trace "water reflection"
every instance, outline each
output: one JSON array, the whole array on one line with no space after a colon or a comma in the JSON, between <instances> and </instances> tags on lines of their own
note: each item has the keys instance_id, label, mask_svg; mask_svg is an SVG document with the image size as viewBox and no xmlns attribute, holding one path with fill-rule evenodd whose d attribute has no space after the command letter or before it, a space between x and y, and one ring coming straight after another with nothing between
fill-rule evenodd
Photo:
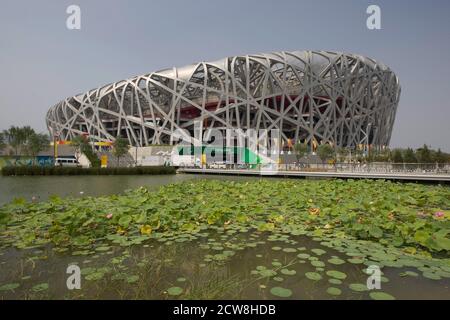
<instances>
[{"instance_id":1,"label":"water reflection","mask_svg":"<svg viewBox=\"0 0 450 320\"><path fill-rule=\"evenodd\" d=\"M260 179L257 177L233 176L201 175L177 174L175 175L155 175L113 176L29 176L7 177L0 176L0 205L9 202L15 198L20 197L30 200L34 197L38 200L43 201L52 195L57 195L61 197L72 196L76 197L81 196L95 196L116 194L121 193L125 190L146 186L151 190L163 185L190 180L205 179L233 180L238 181Z\"/></svg>"},{"instance_id":2,"label":"water reflection","mask_svg":"<svg viewBox=\"0 0 450 320\"><path fill-rule=\"evenodd\" d=\"M50 248L26 250L7 249L0 257L1 270L0 284L16 283L21 285L13 290L0 291L0 298L11 299L164 299L170 298L191 299L277 299L270 290L275 287L282 287L292 291L290 299L369 299L369 292L356 292L348 287L353 283L366 284L367 275L363 271L365 265L348 263L337 265L329 263L330 258L349 259L347 255L323 246L319 242L305 236L292 236L276 241L269 239L266 233L255 231L232 233L213 230L208 230L194 236L192 241L185 235L160 240L152 240L143 245L128 247L111 246L108 250L85 256L72 256L68 254L55 254ZM418 271L414 268L390 268L384 267L382 289L398 299L450 299L449 279L435 281L421 277L413 278L400 276L405 270ZM68 290L66 286L66 267L73 263L79 264L83 274L81 290ZM331 269L343 273L346 277L341 282L327 275ZM304 275L309 272L319 273L321 278L315 282ZM181 294L174 296L168 295L169 288L179 288ZM335 296L326 291L331 287L337 288L341 295ZM259 271L263 269L270 270L270 277ZM39 290L41 284L48 284L48 289ZM323 262L323 268L317 266L317 261ZM323 249L321 254L313 249Z\"/></svg>"}]
</instances>

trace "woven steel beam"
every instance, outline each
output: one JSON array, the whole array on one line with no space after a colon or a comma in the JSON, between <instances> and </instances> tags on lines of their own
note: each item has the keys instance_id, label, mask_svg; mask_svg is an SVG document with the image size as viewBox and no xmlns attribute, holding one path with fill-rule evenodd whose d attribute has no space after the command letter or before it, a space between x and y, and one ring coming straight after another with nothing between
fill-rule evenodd
<instances>
[{"instance_id":1,"label":"woven steel beam","mask_svg":"<svg viewBox=\"0 0 450 320\"><path fill-rule=\"evenodd\" d=\"M112 141L118 136L126 138L132 146L145 146L151 144L173 144L173 133L178 129L185 129L193 133L195 121L200 121L203 133L209 129L279 129L284 140L290 139L308 143L329 143L337 147L353 147L363 145L388 146L401 91L398 78L388 67L369 58L357 55L326 51L294 51L231 57L212 62L203 62L180 68L172 68L112 83L66 99L51 107L46 116L47 127L52 135L56 135L62 140L70 140L79 134L89 135L92 141Z\"/></svg>"}]
</instances>

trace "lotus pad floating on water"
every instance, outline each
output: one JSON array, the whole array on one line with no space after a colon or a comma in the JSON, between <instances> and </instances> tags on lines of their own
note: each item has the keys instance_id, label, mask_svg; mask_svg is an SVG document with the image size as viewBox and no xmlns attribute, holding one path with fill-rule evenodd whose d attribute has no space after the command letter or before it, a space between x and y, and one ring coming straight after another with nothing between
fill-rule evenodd
<instances>
[{"instance_id":1,"label":"lotus pad floating on water","mask_svg":"<svg viewBox=\"0 0 450 320\"><path fill-rule=\"evenodd\" d=\"M19 283L9 283L11 284L7 284L0 286L0 291L14 290L15 289L21 286L20 285Z\"/></svg>"},{"instance_id":2,"label":"lotus pad floating on water","mask_svg":"<svg viewBox=\"0 0 450 320\"><path fill-rule=\"evenodd\" d=\"M31 262L39 261L44 254L40 248L48 245L60 256L74 255L82 267L83 279L90 281L89 285L101 286L112 278L133 289L144 274L125 269L124 261L131 257L116 257L118 251L152 246L152 251L168 251L179 246L189 246L191 241L203 252L199 261L192 262L204 271L223 266L236 256L243 257L250 252L251 257L259 257L242 273L255 275L250 280L273 284L272 280L287 283L304 277L314 281L324 280L318 283L307 282L312 286L322 284L334 285L328 294L332 295L338 293L333 288L356 292L364 292L364 284L349 284L344 269L353 282L364 281L355 277L352 271L375 265L384 270L390 268L406 268L401 270L394 270L391 285L402 275L401 281L426 281L428 285L438 284L444 278L450 277L448 262L448 223L450 216L448 210L449 188L411 184L400 184L383 181L265 181L237 182L212 180L191 182L165 186L154 192L141 188L120 195L81 199L63 199L55 197L46 202L33 203L17 200L0 208L1 226L0 230L1 248L8 250L12 247L35 250ZM15 290L31 290L37 284L27 280L26 285L19 285L20 278L8 280L18 284L3 284L0 289L5 294L13 294ZM92 262L109 256L113 259L109 268L91 267ZM187 288L174 287L187 295L194 291L187 287L196 284L194 280L182 284ZM179 268L171 259L162 259L160 264L168 264L172 268ZM157 292L171 295L164 282ZM182 274L192 279L184 270L175 269L172 275ZM143 268L146 263L129 261L125 262ZM378 292L372 294L374 298L387 297ZM383 275L382 282L390 281ZM340 270L328 270L329 266ZM176 283L182 285L180 277ZM312 215L309 208L315 208ZM320 290L324 295L326 287ZM258 246L264 246L264 252Z\"/></svg>"},{"instance_id":3,"label":"lotus pad floating on water","mask_svg":"<svg viewBox=\"0 0 450 320\"><path fill-rule=\"evenodd\" d=\"M315 281L321 280L322 278L322 277L319 273L313 272L309 272L305 273L305 276L309 279Z\"/></svg>"},{"instance_id":4,"label":"lotus pad floating on water","mask_svg":"<svg viewBox=\"0 0 450 320\"><path fill-rule=\"evenodd\" d=\"M292 295L292 291L289 289L284 288L280 287L272 287L270 291L272 295L283 298L287 298L291 296Z\"/></svg>"},{"instance_id":5,"label":"lotus pad floating on water","mask_svg":"<svg viewBox=\"0 0 450 320\"><path fill-rule=\"evenodd\" d=\"M167 292L170 296L177 296L181 294L182 294L183 290L181 287L172 287L168 289Z\"/></svg>"},{"instance_id":6,"label":"lotus pad floating on water","mask_svg":"<svg viewBox=\"0 0 450 320\"><path fill-rule=\"evenodd\" d=\"M342 280L346 279L347 275L344 273L339 271L333 270L329 270L331 271L327 271L326 274L331 277L337 279Z\"/></svg>"},{"instance_id":7,"label":"lotus pad floating on water","mask_svg":"<svg viewBox=\"0 0 450 320\"><path fill-rule=\"evenodd\" d=\"M395 300L395 297L387 293L379 291L374 291L369 294L372 299L377 300Z\"/></svg>"},{"instance_id":8,"label":"lotus pad floating on water","mask_svg":"<svg viewBox=\"0 0 450 320\"><path fill-rule=\"evenodd\" d=\"M333 287L329 287L326 292L331 295L336 296L341 295L342 291L338 288Z\"/></svg>"},{"instance_id":9,"label":"lotus pad floating on water","mask_svg":"<svg viewBox=\"0 0 450 320\"><path fill-rule=\"evenodd\" d=\"M285 275L295 275L296 273L296 271L295 270L291 270L284 268L286 269L281 269L281 271L280 272Z\"/></svg>"},{"instance_id":10,"label":"lotus pad floating on water","mask_svg":"<svg viewBox=\"0 0 450 320\"><path fill-rule=\"evenodd\" d=\"M353 283L349 285L349 287L352 291L359 292L363 292L368 290L367 285L365 284L355 283Z\"/></svg>"}]
</instances>

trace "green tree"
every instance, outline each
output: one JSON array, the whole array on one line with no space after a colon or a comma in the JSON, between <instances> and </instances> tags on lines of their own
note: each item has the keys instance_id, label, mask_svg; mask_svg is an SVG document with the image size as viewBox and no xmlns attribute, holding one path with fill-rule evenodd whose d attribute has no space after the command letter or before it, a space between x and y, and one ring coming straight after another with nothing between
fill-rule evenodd
<instances>
[{"instance_id":1,"label":"green tree","mask_svg":"<svg viewBox=\"0 0 450 320\"><path fill-rule=\"evenodd\" d=\"M389 161L390 156L390 152L388 148L384 148L386 149L375 149L370 152L369 157L369 162L385 162Z\"/></svg>"},{"instance_id":2,"label":"green tree","mask_svg":"<svg viewBox=\"0 0 450 320\"><path fill-rule=\"evenodd\" d=\"M418 148L416 151L417 160L421 163L432 163L431 152L430 150L426 144L423 144L425 145L421 148Z\"/></svg>"},{"instance_id":3,"label":"green tree","mask_svg":"<svg viewBox=\"0 0 450 320\"><path fill-rule=\"evenodd\" d=\"M335 153L333 148L328 144L322 144L318 146L317 150L317 154L322 161L323 162L332 158L333 158Z\"/></svg>"},{"instance_id":4,"label":"green tree","mask_svg":"<svg viewBox=\"0 0 450 320\"><path fill-rule=\"evenodd\" d=\"M443 163L447 162L448 156L449 155L447 155L441 151L440 147L436 152L433 152L432 158L433 162L440 163L440 164Z\"/></svg>"},{"instance_id":5,"label":"green tree","mask_svg":"<svg viewBox=\"0 0 450 320\"><path fill-rule=\"evenodd\" d=\"M74 147L75 151L75 156L77 160L78 161L79 161L80 155L83 154L87 157L90 162L92 167L100 167L101 164L99 159L97 155L93 150L87 138L84 136L79 135L79 136L74 137L71 141L71 146Z\"/></svg>"},{"instance_id":6,"label":"green tree","mask_svg":"<svg viewBox=\"0 0 450 320\"><path fill-rule=\"evenodd\" d=\"M356 161L363 162L365 160L364 157L364 153L362 149L358 147L357 146L353 152L353 156L352 154L353 159L356 159Z\"/></svg>"},{"instance_id":7,"label":"green tree","mask_svg":"<svg viewBox=\"0 0 450 320\"><path fill-rule=\"evenodd\" d=\"M294 149L296 154L297 162L299 162L302 157L306 155L308 151L308 147L306 143L302 143L299 141L294 145Z\"/></svg>"},{"instance_id":8,"label":"green tree","mask_svg":"<svg viewBox=\"0 0 450 320\"><path fill-rule=\"evenodd\" d=\"M1 152L5 149L7 145L5 140L4 135L3 133L0 133L0 152Z\"/></svg>"},{"instance_id":9,"label":"green tree","mask_svg":"<svg viewBox=\"0 0 450 320\"><path fill-rule=\"evenodd\" d=\"M350 152L349 148L344 147L340 147L339 149L338 147L337 154L338 159L340 162L344 162L347 158Z\"/></svg>"},{"instance_id":10,"label":"green tree","mask_svg":"<svg viewBox=\"0 0 450 320\"><path fill-rule=\"evenodd\" d=\"M113 155L117 157L118 165L119 167L120 165L120 158L125 155L128 151L129 150L128 141L125 139L121 137L118 137L113 143Z\"/></svg>"},{"instance_id":11,"label":"green tree","mask_svg":"<svg viewBox=\"0 0 450 320\"><path fill-rule=\"evenodd\" d=\"M19 128L21 139L22 145L23 147L27 144L29 139L36 134L35 130L29 126L26 126Z\"/></svg>"},{"instance_id":12,"label":"green tree","mask_svg":"<svg viewBox=\"0 0 450 320\"><path fill-rule=\"evenodd\" d=\"M385 149L380 151L380 157L381 157L380 161L387 162L391 161L390 160L390 157L391 153L390 149L386 147Z\"/></svg>"},{"instance_id":13,"label":"green tree","mask_svg":"<svg viewBox=\"0 0 450 320\"><path fill-rule=\"evenodd\" d=\"M14 149L15 155L16 156L18 156L20 152L22 152L27 143L28 139L36 132L29 126L21 127L11 126L9 129L4 131L3 133L9 145Z\"/></svg>"},{"instance_id":14,"label":"green tree","mask_svg":"<svg viewBox=\"0 0 450 320\"><path fill-rule=\"evenodd\" d=\"M33 163L36 164L36 158L39 152L46 150L49 146L50 145L50 141L48 135L41 133L34 133L27 137L27 140L24 149L25 149L27 154L33 157Z\"/></svg>"},{"instance_id":15,"label":"green tree","mask_svg":"<svg viewBox=\"0 0 450 320\"><path fill-rule=\"evenodd\" d=\"M14 154L17 156L19 152L19 148L22 142L21 141L20 129L19 127L11 126L10 128L4 131L4 135L6 138L8 143L14 150Z\"/></svg>"},{"instance_id":16,"label":"green tree","mask_svg":"<svg viewBox=\"0 0 450 320\"><path fill-rule=\"evenodd\" d=\"M79 136L74 137L71 141L70 144L75 150L75 156L77 160L78 161L79 161L80 155L86 151L89 147L89 144L87 140L84 136L79 135Z\"/></svg>"},{"instance_id":17,"label":"green tree","mask_svg":"<svg viewBox=\"0 0 450 320\"><path fill-rule=\"evenodd\" d=\"M408 148L403 152L403 162L408 163L417 163L417 159L415 154L413 150L414 149Z\"/></svg>"},{"instance_id":18,"label":"green tree","mask_svg":"<svg viewBox=\"0 0 450 320\"><path fill-rule=\"evenodd\" d=\"M403 163L403 158L402 151L399 149L394 149L392 152L391 159L392 157L392 162L397 163Z\"/></svg>"}]
</instances>

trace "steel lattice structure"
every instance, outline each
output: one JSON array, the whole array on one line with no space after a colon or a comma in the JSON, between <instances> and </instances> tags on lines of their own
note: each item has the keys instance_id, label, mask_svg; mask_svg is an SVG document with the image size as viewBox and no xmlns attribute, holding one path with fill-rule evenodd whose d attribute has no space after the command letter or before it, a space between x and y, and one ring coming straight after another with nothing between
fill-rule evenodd
<instances>
[{"instance_id":1,"label":"steel lattice structure","mask_svg":"<svg viewBox=\"0 0 450 320\"><path fill-rule=\"evenodd\" d=\"M113 83L61 101L48 111L46 121L51 134L57 135L63 140L69 140L78 135L89 135L91 139L99 141L111 141L120 136L127 138L132 146L144 146L154 144L173 144L173 131L179 128L186 129L192 133L195 121L200 121L204 130L209 128L222 129L232 128L247 129L279 129L282 133L282 138L309 143L330 143L339 147L365 145L388 146L401 90L397 76L386 66L369 58L358 55L324 51L295 51L230 57L212 62L202 62L184 67L167 69Z\"/></svg>"}]
</instances>

